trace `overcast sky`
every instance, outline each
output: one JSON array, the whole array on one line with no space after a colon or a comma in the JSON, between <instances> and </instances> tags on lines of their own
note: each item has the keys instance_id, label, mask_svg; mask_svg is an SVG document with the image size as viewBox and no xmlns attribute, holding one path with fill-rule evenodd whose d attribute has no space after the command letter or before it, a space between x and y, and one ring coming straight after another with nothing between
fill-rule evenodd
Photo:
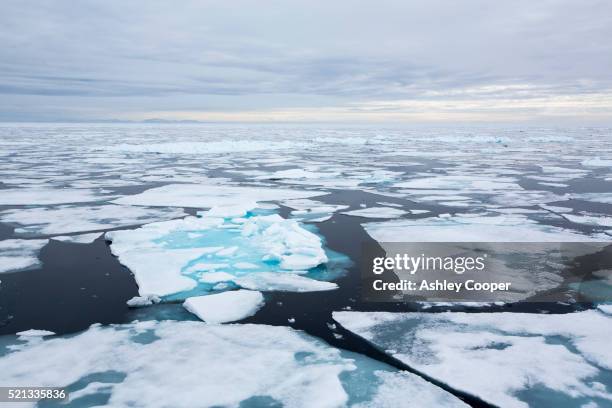
<instances>
[{"instance_id":1,"label":"overcast sky","mask_svg":"<svg viewBox=\"0 0 612 408\"><path fill-rule=\"evenodd\" d=\"M573 122L581 124L612 124L612 2L605 0L424 1L292 0L156 1L101 0L57 1L2 0L0 11L0 121L125 119L134 120L153 118L223 121L262 121L525 122Z\"/></svg>"}]
</instances>

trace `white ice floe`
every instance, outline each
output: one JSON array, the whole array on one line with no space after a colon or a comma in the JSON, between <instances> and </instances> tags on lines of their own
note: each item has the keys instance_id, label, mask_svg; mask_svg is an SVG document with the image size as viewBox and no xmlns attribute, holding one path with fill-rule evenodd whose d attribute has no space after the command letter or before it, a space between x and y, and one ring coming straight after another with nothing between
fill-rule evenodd
<instances>
[{"instance_id":1,"label":"white ice floe","mask_svg":"<svg viewBox=\"0 0 612 408\"><path fill-rule=\"evenodd\" d=\"M295 199L291 200L286 200L281 202L281 204L290 208L294 209L291 213L292 216L303 221L316 222L322 222L331 218L335 212L349 208L349 205L327 204L319 201L308 199Z\"/></svg>"},{"instance_id":2,"label":"white ice floe","mask_svg":"<svg viewBox=\"0 0 612 408\"><path fill-rule=\"evenodd\" d=\"M600 203L608 204L612 204L612 193L572 193L570 198L581 200Z\"/></svg>"},{"instance_id":3,"label":"white ice floe","mask_svg":"<svg viewBox=\"0 0 612 408\"><path fill-rule=\"evenodd\" d=\"M16 188L14 189L4 189L0 195L0 205L40 205L61 204L87 202L99 201L108 199L110 197L101 195L90 189L49 188Z\"/></svg>"},{"instance_id":4,"label":"white ice floe","mask_svg":"<svg viewBox=\"0 0 612 408\"><path fill-rule=\"evenodd\" d=\"M586 159L581 162L582 165L588 167L612 167L612 160L610 159L603 159L599 157L595 157L597 158Z\"/></svg>"},{"instance_id":5,"label":"white ice floe","mask_svg":"<svg viewBox=\"0 0 612 408\"><path fill-rule=\"evenodd\" d=\"M259 291L245 290L240 290L230 291L202 296L187 298L183 304L188 311L194 314L207 323L212 324L227 323L242 320L255 314L264 304L264 297Z\"/></svg>"},{"instance_id":6,"label":"white ice floe","mask_svg":"<svg viewBox=\"0 0 612 408\"><path fill-rule=\"evenodd\" d=\"M609 377L612 366L612 356L607 347L612 332L612 317L596 310L558 315L507 313L423 313L353 312L334 312L333 318L347 329L364 338L384 351L414 368L453 387L470 393L498 406L527 408L530 393L539 394L543 399L548 391L551 396L560 393L577 407L590 400L608 405L612 399L611 391L603 378Z\"/></svg>"},{"instance_id":7,"label":"white ice floe","mask_svg":"<svg viewBox=\"0 0 612 408\"><path fill-rule=\"evenodd\" d=\"M294 274L283 272L259 272L237 278L230 279L236 284L246 289L264 291L279 291L302 292L324 291L337 289L338 285L332 282L321 281Z\"/></svg>"},{"instance_id":8,"label":"white ice floe","mask_svg":"<svg viewBox=\"0 0 612 408\"><path fill-rule=\"evenodd\" d=\"M343 214L348 215L361 217L368 218L398 218L408 213L407 212L396 208L384 207L370 207L357 210L347 211L349 212L343 212Z\"/></svg>"},{"instance_id":9,"label":"white ice floe","mask_svg":"<svg viewBox=\"0 0 612 408\"><path fill-rule=\"evenodd\" d=\"M15 229L16 234L32 234L43 235L62 234L78 232L100 230L167 220L180 217L186 215L182 210L171 208L150 208L109 204L97 206L73 206L41 207L7 210L0 213L1 222L13 223L21 226Z\"/></svg>"},{"instance_id":10,"label":"white ice floe","mask_svg":"<svg viewBox=\"0 0 612 408\"><path fill-rule=\"evenodd\" d=\"M612 315L612 304L600 304L599 306L598 304L598 309L605 313L609 315Z\"/></svg>"},{"instance_id":11,"label":"white ice floe","mask_svg":"<svg viewBox=\"0 0 612 408\"><path fill-rule=\"evenodd\" d=\"M475 175L438 175L414 179L394 184L394 187L401 188L424 189L449 189L470 192L482 192L486 193L498 190L519 190L522 188L516 183L516 179L508 177L495 177Z\"/></svg>"},{"instance_id":12,"label":"white ice floe","mask_svg":"<svg viewBox=\"0 0 612 408\"><path fill-rule=\"evenodd\" d=\"M278 201L313 197L325 194L325 192L296 190L277 188L272 188L244 186L216 185L212 184L172 184L147 190L139 194L123 197L113 201L118 204L150 206L165 206L186 207L205 208L231 206L235 207L237 203L248 203L266 201Z\"/></svg>"},{"instance_id":13,"label":"white ice floe","mask_svg":"<svg viewBox=\"0 0 612 408\"><path fill-rule=\"evenodd\" d=\"M0 241L0 273L9 272L33 268L41 264L37 256L39 251L48 243L48 239L36 240L9 239L7 240Z\"/></svg>"},{"instance_id":14,"label":"white ice floe","mask_svg":"<svg viewBox=\"0 0 612 408\"><path fill-rule=\"evenodd\" d=\"M239 223L230 218L215 217L203 212L199 218L191 216L177 220L148 224L134 230L112 231L106 234L106 239L112 241L111 252L118 257L120 262L133 272L141 294L152 294L163 296L191 290L199 286L203 293L208 292L203 284L229 280L264 271L290 273L302 273L328 261L320 237L302 227L294 220L284 219L278 215L250 215ZM221 279L217 276L210 277L210 272L227 273Z\"/></svg>"},{"instance_id":15,"label":"white ice floe","mask_svg":"<svg viewBox=\"0 0 612 408\"><path fill-rule=\"evenodd\" d=\"M77 244L88 244L92 243L103 234L100 232L96 232L94 233L82 234L78 235L64 236L56 236L51 238L52 240Z\"/></svg>"},{"instance_id":16,"label":"white ice floe","mask_svg":"<svg viewBox=\"0 0 612 408\"><path fill-rule=\"evenodd\" d=\"M72 404L78 405L101 400L108 406L121 407L132 406L190 408L196 400L199 406L264 406L277 405L293 408L305 407L324 408L347 406L359 407L414 408L423 406L466 407L460 400L418 377L355 353L341 351L292 328L257 325L209 325L201 322L147 321L121 325L95 325L80 334L28 343L19 348L12 347L0 359L0 370L3 382L15 386L68 387ZM34 407L36 402L21 402L19 406Z\"/></svg>"},{"instance_id":17,"label":"white ice floe","mask_svg":"<svg viewBox=\"0 0 612 408\"><path fill-rule=\"evenodd\" d=\"M563 218L564 218L571 222L581 224L589 225L599 227L612 227L612 217L601 215L592 214L586 213L581 213L579 214L561 214Z\"/></svg>"}]
</instances>

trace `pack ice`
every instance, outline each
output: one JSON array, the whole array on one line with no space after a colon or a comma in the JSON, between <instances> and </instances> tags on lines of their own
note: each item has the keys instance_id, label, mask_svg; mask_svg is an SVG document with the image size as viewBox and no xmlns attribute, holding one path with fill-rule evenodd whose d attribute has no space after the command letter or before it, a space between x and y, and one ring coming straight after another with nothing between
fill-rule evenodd
<instances>
[{"instance_id":1,"label":"pack ice","mask_svg":"<svg viewBox=\"0 0 612 408\"><path fill-rule=\"evenodd\" d=\"M530 406L524 401L559 401L558 405L578 407L588 403L596 403L606 407L612 404L612 392L609 388L612 374L612 356L608 345L612 332L612 317L599 310L590 310L576 313L554 315L515 313L401 313L377 312L333 312L333 318L345 328L364 338L382 350L412 367L457 389L461 389L497 406L523 408Z\"/></svg>"},{"instance_id":2,"label":"pack ice","mask_svg":"<svg viewBox=\"0 0 612 408\"><path fill-rule=\"evenodd\" d=\"M227 284L240 285L241 279L249 289L266 290L274 279L269 273L279 274L279 284L289 289L306 290L317 285L305 276L293 279L287 277L296 274L304 275L328 260L319 236L303 228L297 221L283 218L278 215L260 210L247 211L248 205L216 208L177 220L148 224L133 230L112 231L105 234L106 239L111 241L111 252L134 273L140 295L174 296L180 298L209 293L219 288L219 283L225 283L222 288L227 289ZM261 279L247 277L265 272Z\"/></svg>"},{"instance_id":3,"label":"pack ice","mask_svg":"<svg viewBox=\"0 0 612 408\"><path fill-rule=\"evenodd\" d=\"M7 240L0 241L0 273L9 272L32 268L41 264L37 257L39 251L48 243L48 239L35 240L9 239Z\"/></svg>"},{"instance_id":4,"label":"pack ice","mask_svg":"<svg viewBox=\"0 0 612 408\"><path fill-rule=\"evenodd\" d=\"M80 334L28 342L9 336L0 337L0 344L7 346L7 352L0 359L0 371L3 383L19 386L67 387L72 405L90 404L119 407L138 406L155 407L190 407L230 406L342 407L383 407L390 408L432 406L467 407L459 399L408 372L400 372L384 364L360 355L341 351L291 328L260 325L208 325L201 322L147 321L120 325L95 325ZM36 406L35 402L22 402L20 407Z\"/></svg>"},{"instance_id":5,"label":"pack ice","mask_svg":"<svg viewBox=\"0 0 612 408\"><path fill-rule=\"evenodd\" d=\"M53 207L37 207L22 209L7 210L0 213L0 221L20 225L14 230L18 235L30 235L34 234L47 235L61 234L100 230L147 223L181 217L186 214L181 210L172 208L150 208L108 204L96 206L71 206L65 205Z\"/></svg>"}]
</instances>

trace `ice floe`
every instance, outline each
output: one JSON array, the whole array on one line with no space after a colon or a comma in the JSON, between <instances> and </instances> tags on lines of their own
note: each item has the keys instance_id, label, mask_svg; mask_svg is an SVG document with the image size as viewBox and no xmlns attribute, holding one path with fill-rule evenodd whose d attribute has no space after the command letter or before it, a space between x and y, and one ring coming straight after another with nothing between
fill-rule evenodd
<instances>
[{"instance_id":1,"label":"ice floe","mask_svg":"<svg viewBox=\"0 0 612 408\"><path fill-rule=\"evenodd\" d=\"M133 230L110 231L106 235L106 239L111 241L111 252L133 272L141 294L151 294L162 296L195 290L195 295L212 291L211 283L233 280L247 275L267 272L307 274L309 270L327 262L328 258L323 248L321 237L303 228L297 221L283 218L276 214L252 214L238 219L213 216L219 212L214 209L209 212L201 212L199 217L189 216L183 219L149 224Z\"/></svg>"},{"instance_id":2,"label":"ice floe","mask_svg":"<svg viewBox=\"0 0 612 408\"><path fill-rule=\"evenodd\" d=\"M87 202L100 201L108 199L110 197L97 194L94 190L86 189L52 188L17 188L13 189L4 189L0 195L0 205L40 205L61 204Z\"/></svg>"},{"instance_id":3,"label":"ice floe","mask_svg":"<svg viewBox=\"0 0 612 408\"><path fill-rule=\"evenodd\" d=\"M186 299L183 305L188 311L194 314L207 323L213 324L233 322L241 320L254 315L264 304L264 297L260 292L256 291L239 289L241 290L230 291L202 296L192 297Z\"/></svg>"},{"instance_id":4,"label":"ice floe","mask_svg":"<svg viewBox=\"0 0 612 408\"><path fill-rule=\"evenodd\" d=\"M407 212L396 208L384 207L370 207L369 208L365 208L361 209L344 212L342 213L346 215L361 217L366 218L398 218L408 213Z\"/></svg>"},{"instance_id":5,"label":"ice floe","mask_svg":"<svg viewBox=\"0 0 612 408\"><path fill-rule=\"evenodd\" d=\"M577 407L591 400L608 406L612 400L612 392L606 379L611 377L612 358L607 345L612 332L612 317L596 310L569 314L555 315L513 313L398 313L378 312L333 312L334 319L347 329L364 338L384 351L414 368L455 388L463 390L498 406L523 408L530 406L530 398L539 393L541 399L548 393L552 399L559 392L567 403Z\"/></svg>"},{"instance_id":6,"label":"ice floe","mask_svg":"<svg viewBox=\"0 0 612 408\"><path fill-rule=\"evenodd\" d=\"M48 239L33 239L29 240L17 239L9 239L7 240L0 241L0 273L9 272L33 268L41 264L37 256L39 251L48 243Z\"/></svg>"},{"instance_id":7,"label":"ice floe","mask_svg":"<svg viewBox=\"0 0 612 408\"><path fill-rule=\"evenodd\" d=\"M151 208L109 204L97 206L73 206L39 207L9 210L0 212L0 221L20 225L15 230L16 234L33 235L48 235L100 230L142 224L176 218L186 215L182 210L171 208Z\"/></svg>"},{"instance_id":8,"label":"ice floe","mask_svg":"<svg viewBox=\"0 0 612 408\"><path fill-rule=\"evenodd\" d=\"M597 158L592 158L583 160L581 163L583 166L590 167L612 167L612 160L608 159L603 159L599 157L595 157Z\"/></svg>"},{"instance_id":9,"label":"ice floe","mask_svg":"<svg viewBox=\"0 0 612 408\"><path fill-rule=\"evenodd\" d=\"M573 242L592 241L597 239L595 238L566 229L540 223L520 214L489 215L467 214L455 214L454 216L396 220L380 222L372 222L364 224L367 233L379 242Z\"/></svg>"},{"instance_id":10,"label":"ice floe","mask_svg":"<svg viewBox=\"0 0 612 408\"><path fill-rule=\"evenodd\" d=\"M51 238L52 240L77 244L89 244L93 242L103 234L100 232L93 233L83 234L78 235L64 236L56 236Z\"/></svg>"},{"instance_id":11,"label":"ice floe","mask_svg":"<svg viewBox=\"0 0 612 408\"><path fill-rule=\"evenodd\" d=\"M80 334L25 343L20 347L10 347L0 361L3 382L16 386L67 387L72 404L84 404L92 400L107 406L192 407L195 400L199 406L238 406L335 407L339 406L401 408L421 407L423 402L435 406L466 407L459 399L412 374L398 371L384 364L355 353L341 351L291 328L259 325L210 325L200 322L146 321L121 325L93 326ZM35 406L35 402L23 402L24 407ZM4 344L9 339L0 338Z\"/></svg>"},{"instance_id":12,"label":"ice floe","mask_svg":"<svg viewBox=\"0 0 612 408\"><path fill-rule=\"evenodd\" d=\"M560 215L571 222L580 224L584 224L599 227L612 227L612 217L601 215L585 213L575 214L567 214L565 213Z\"/></svg>"},{"instance_id":13,"label":"ice floe","mask_svg":"<svg viewBox=\"0 0 612 408\"><path fill-rule=\"evenodd\" d=\"M507 190L522 189L516 182L516 179L508 177L495 177L468 175L438 175L422 178L414 179L394 184L394 187L401 188L424 189L455 189L468 192L489 192L497 190Z\"/></svg>"},{"instance_id":14,"label":"ice floe","mask_svg":"<svg viewBox=\"0 0 612 408\"><path fill-rule=\"evenodd\" d=\"M289 189L223 185L207 184L171 184L161 187L153 188L139 194L122 197L113 202L120 204L151 206L165 206L186 207L205 208L229 206L235 206L239 203L249 202L278 201L292 199L308 198L326 194L325 192L293 190Z\"/></svg>"},{"instance_id":15,"label":"ice floe","mask_svg":"<svg viewBox=\"0 0 612 408\"><path fill-rule=\"evenodd\" d=\"M281 201L281 204L290 208L295 209L290 213L294 218L311 222L320 222L325 221L331 218L335 212L349 208L349 205L326 204L319 201L308 199L294 199L290 200Z\"/></svg>"},{"instance_id":16,"label":"ice floe","mask_svg":"<svg viewBox=\"0 0 612 408\"><path fill-rule=\"evenodd\" d=\"M302 292L324 291L338 289L337 283L317 280L294 274L283 272L259 272L237 278L230 275L231 279L223 279L232 281L239 286L246 289L264 291L279 291Z\"/></svg>"}]
</instances>

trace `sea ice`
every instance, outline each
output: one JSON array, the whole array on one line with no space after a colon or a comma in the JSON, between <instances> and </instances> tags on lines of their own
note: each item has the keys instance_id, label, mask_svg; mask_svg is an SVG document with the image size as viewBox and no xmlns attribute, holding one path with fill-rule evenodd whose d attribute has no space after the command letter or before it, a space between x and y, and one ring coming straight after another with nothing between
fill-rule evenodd
<instances>
[{"instance_id":1,"label":"sea ice","mask_svg":"<svg viewBox=\"0 0 612 408\"><path fill-rule=\"evenodd\" d=\"M340 324L406 364L454 387L470 393L498 406L528 408L529 392L536 393L542 388L552 394L561 393L577 407L591 400L608 405L612 399L612 394L602 382L601 376L609 376L612 368L612 356L608 350L608 340L612 334L612 317L596 310L556 315L511 313L420 313L356 312L334 312L333 317Z\"/></svg>"},{"instance_id":2,"label":"sea ice","mask_svg":"<svg viewBox=\"0 0 612 408\"><path fill-rule=\"evenodd\" d=\"M83 234L78 235L64 236L56 236L51 238L52 240L77 244L89 244L93 242L103 234L100 232L93 233Z\"/></svg>"},{"instance_id":3,"label":"sea ice","mask_svg":"<svg viewBox=\"0 0 612 408\"><path fill-rule=\"evenodd\" d=\"M589 225L599 227L612 227L612 217L601 215L592 214L584 213L579 214L561 214L561 216L571 222L581 224Z\"/></svg>"},{"instance_id":4,"label":"sea ice","mask_svg":"<svg viewBox=\"0 0 612 408\"><path fill-rule=\"evenodd\" d=\"M521 214L507 214L495 216L466 214L458 214L448 217L433 217L417 219L407 219L379 222L365 223L364 227L369 235L379 242L571 242L594 241L595 238L558 227L541 224Z\"/></svg>"},{"instance_id":5,"label":"sea ice","mask_svg":"<svg viewBox=\"0 0 612 408\"><path fill-rule=\"evenodd\" d=\"M228 281L228 275L237 278L262 272L303 273L328 261L319 236L301 227L297 221L283 218L276 214L267 215L251 213L238 224L234 219L212 216L218 212L214 209L209 212L201 212L199 217L190 216L183 219L147 224L137 229L107 232L106 238L111 241L111 252L133 272L141 294L151 294L165 296L198 288L193 294L208 293L211 289L210 272L225 273L222 281Z\"/></svg>"},{"instance_id":6,"label":"sea ice","mask_svg":"<svg viewBox=\"0 0 612 408\"><path fill-rule=\"evenodd\" d=\"M227 141L195 142L180 142L164 143L142 144L122 144L107 148L107 150L125 152L154 153L200 155L226 153L233 153L256 152L276 150L297 149L306 146L304 143L290 141L286 141L242 140L225 140Z\"/></svg>"},{"instance_id":7,"label":"sea ice","mask_svg":"<svg viewBox=\"0 0 612 408\"><path fill-rule=\"evenodd\" d=\"M264 297L259 291L241 290L230 291L202 296L187 298L183 304L188 311L194 314L207 323L211 324L226 323L242 320L255 314L264 304Z\"/></svg>"},{"instance_id":8,"label":"sea ice","mask_svg":"<svg viewBox=\"0 0 612 408\"><path fill-rule=\"evenodd\" d=\"M319 201L308 199L294 199L292 200L286 200L281 202L281 204L290 208L294 209L291 213L292 216L300 220L312 222L320 222L328 220L335 212L349 208L349 206L345 205L326 204Z\"/></svg>"},{"instance_id":9,"label":"sea ice","mask_svg":"<svg viewBox=\"0 0 612 408\"><path fill-rule=\"evenodd\" d=\"M612 160L606 159L602 159L598 157L594 158L588 159L586 159L581 162L582 165L588 167L612 167Z\"/></svg>"},{"instance_id":10,"label":"sea ice","mask_svg":"<svg viewBox=\"0 0 612 408\"><path fill-rule=\"evenodd\" d=\"M14 230L18 234L27 234L48 235L100 230L148 223L176 218L186 215L182 210L171 208L151 208L109 204L97 206L60 206L51 208L41 207L7 210L0 213L0 221L22 225Z\"/></svg>"},{"instance_id":11,"label":"sea ice","mask_svg":"<svg viewBox=\"0 0 612 408\"><path fill-rule=\"evenodd\" d=\"M343 212L343 214L348 215L361 217L368 218L398 218L408 213L406 211L395 208L385 207L370 207L357 210L347 211L349 212Z\"/></svg>"},{"instance_id":12,"label":"sea ice","mask_svg":"<svg viewBox=\"0 0 612 408\"><path fill-rule=\"evenodd\" d=\"M319 196L328 193L315 191L305 191L277 188L270 188L247 186L216 185L211 183L207 185L199 184L172 184L147 190L139 194L122 197L113 202L120 204L151 206L163 206L206 208L230 206L234 207L238 203L248 203L264 201L278 201Z\"/></svg>"},{"instance_id":13,"label":"sea ice","mask_svg":"<svg viewBox=\"0 0 612 408\"><path fill-rule=\"evenodd\" d=\"M450 189L465 192L481 192L486 193L498 190L520 190L521 188L516 182L515 178L503 177L496 177L465 175L438 175L422 178L418 178L394 184L394 187L401 188L424 189Z\"/></svg>"},{"instance_id":14,"label":"sea ice","mask_svg":"<svg viewBox=\"0 0 612 408\"><path fill-rule=\"evenodd\" d=\"M279 291L302 292L323 291L338 289L338 285L332 282L321 281L309 278L292 273L280 272L259 272L237 278L230 279L237 285L246 289L264 291Z\"/></svg>"},{"instance_id":15,"label":"sea ice","mask_svg":"<svg viewBox=\"0 0 612 408\"><path fill-rule=\"evenodd\" d=\"M129 307L142 307L147 306L161 302L161 300L158 296L154 295L145 295L143 296L136 296L128 300L126 303Z\"/></svg>"},{"instance_id":16,"label":"sea ice","mask_svg":"<svg viewBox=\"0 0 612 408\"><path fill-rule=\"evenodd\" d=\"M73 203L88 202L106 200L110 197L97 194L94 190L86 189L52 188L16 188L14 189L3 189L0 195L0 205L43 205Z\"/></svg>"},{"instance_id":17,"label":"sea ice","mask_svg":"<svg viewBox=\"0 0 612 408\"><path fill-rule=\"evenodd\" d=\"M410 408L421 407L423 402L436 406L465 407L460 400L416 376L393 368L358 354L338 350L301 332L289 328L260 325L211 325L194 321L146 321L120 325L94 325L80 334L25 343L19 348L11 347L0 359L0 368L3 383L20 386L66 387L71 394L71 404L85 404L95 399L96 404L120 407L133 406L191 408L196 400L199 406L270 406L329 408L342 406L361 407ZM22 402L23 407L34 407L36 402Z\"/></svg>"},{"instance_id":18,"label":"sea ice","mask_svg":"<svg viewBox=\"0 0 612 408\"><path fill-rule=\"evenodd\" d=\"M0 241L0 273L9 272L33 268L41 264L37 257L38 252L48 243L48 239L35 240L10 239L6 240Z\"/></svg>"},{"instance_id":19,"label":"sea ice","mask_svg":"<svg viewBox=\"0 0 612 408\"><path fill-rule=\"evenodd\" d=\"M17 332L16 335L22 337L41 337L55 335L55 333L51 331L46 330L34 329L29 329L29 330Z\"/></svg>"}]
</instances>

